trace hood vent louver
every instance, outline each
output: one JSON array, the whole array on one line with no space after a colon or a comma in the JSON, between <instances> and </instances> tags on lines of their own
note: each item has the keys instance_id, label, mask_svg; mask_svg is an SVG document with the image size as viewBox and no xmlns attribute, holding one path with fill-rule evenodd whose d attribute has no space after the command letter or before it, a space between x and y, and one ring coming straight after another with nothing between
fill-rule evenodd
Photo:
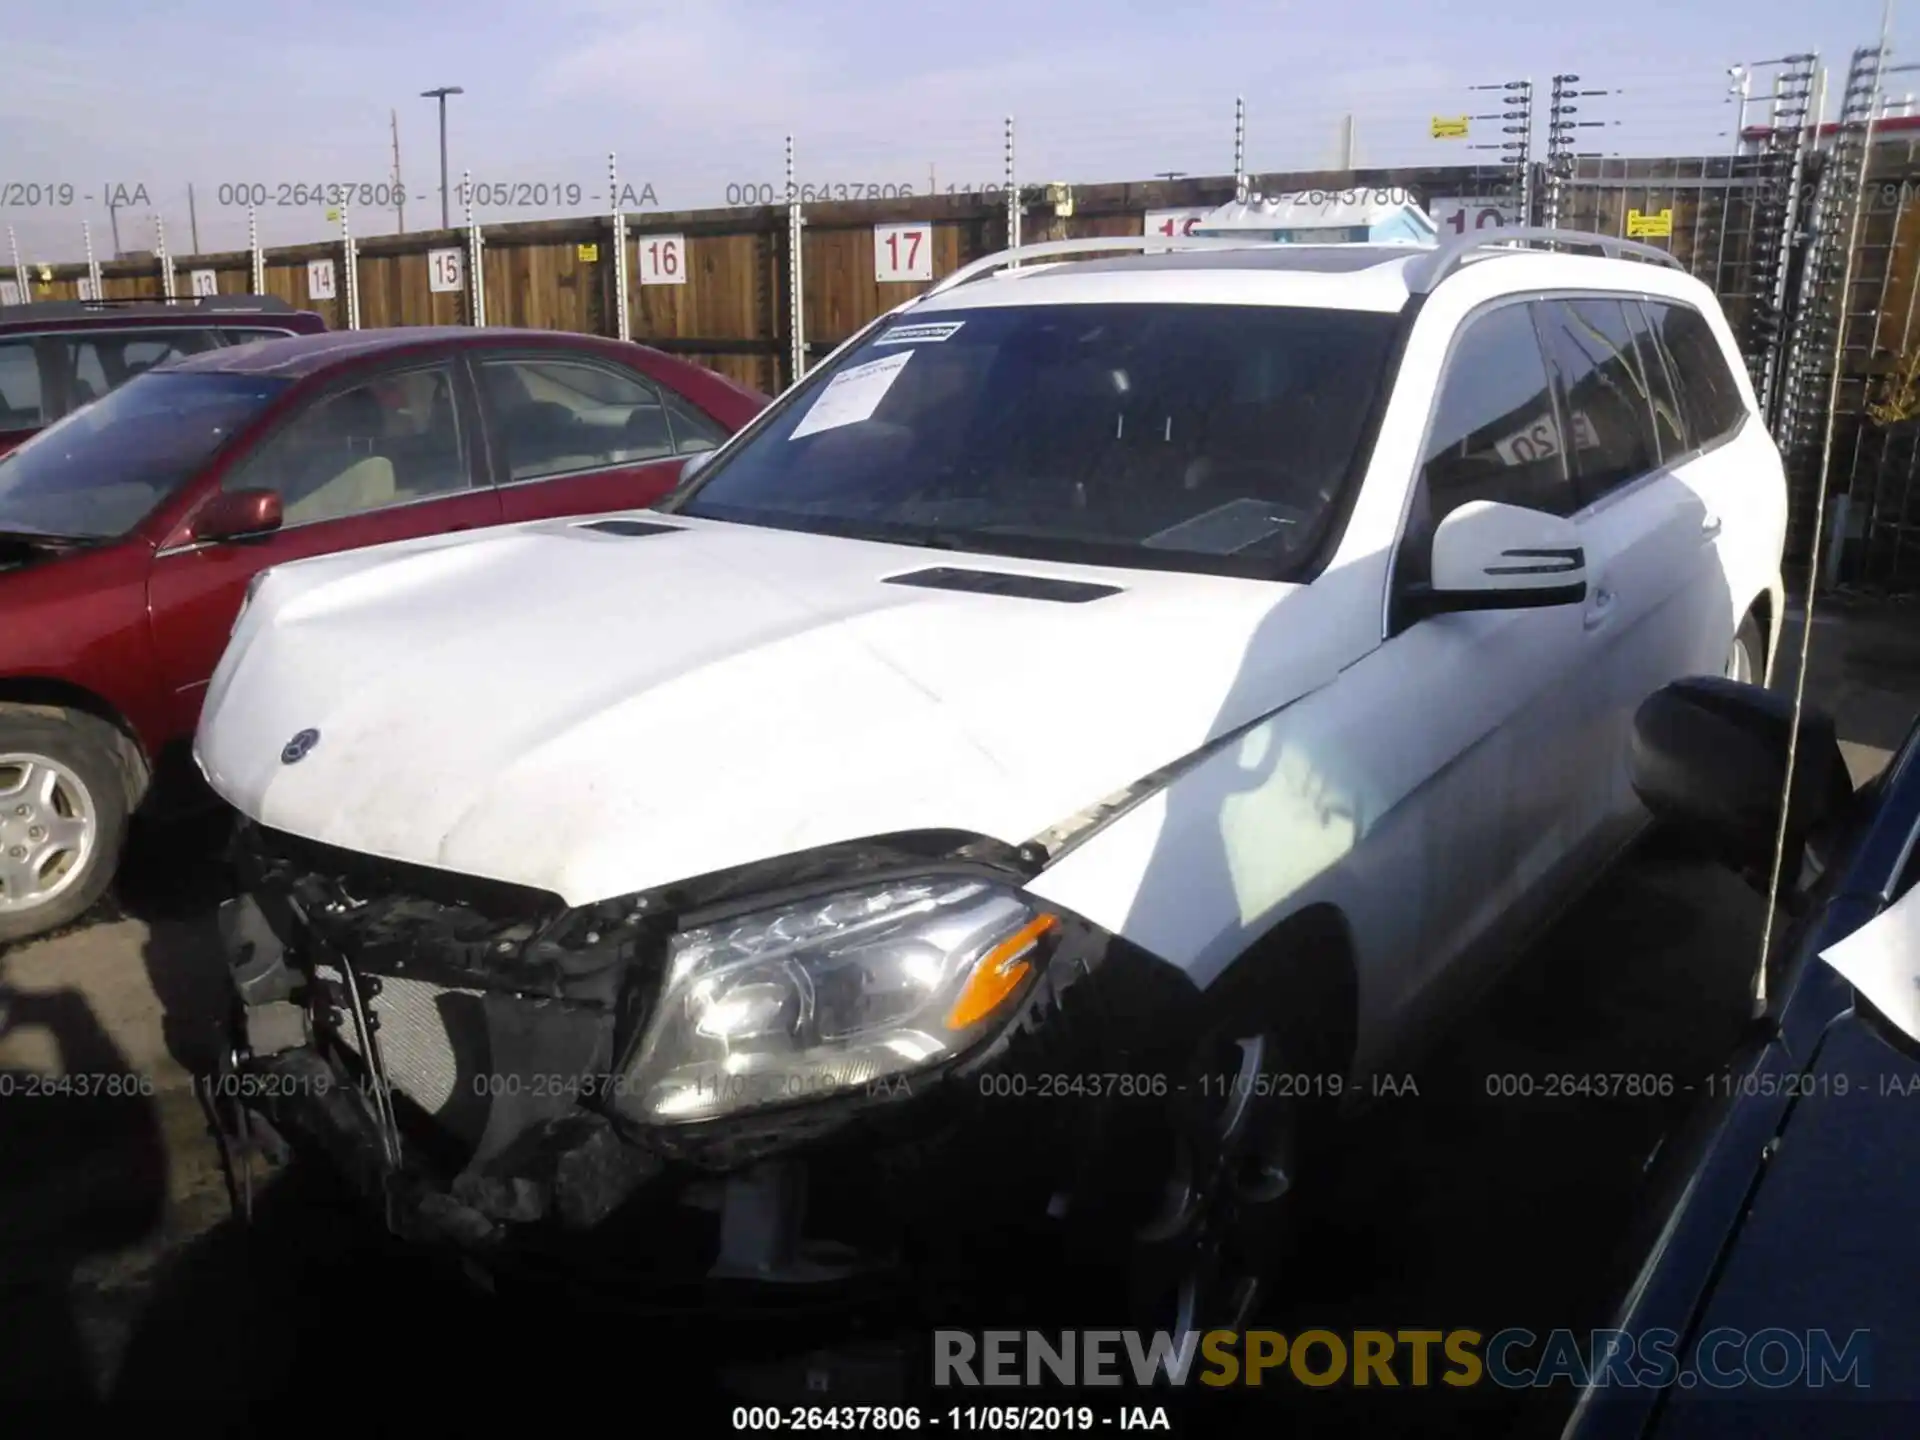
<instances>
[{"instance_id":1,"label":"hood vent louver","mask_svg":"<svg viewBox=\"0 0 1920 1440\"><path fill-rule=\"evenodd\" d=\"M1120 587L1093 583L1012 573L945 567L936 567L886 578L883 583L1067 603L1085 603L1122 592Z\"/></svg>"},{"instance_id":2,"label":"hood vent louver","mask_svg":"<svg viewBox=\"0 0 1920 1440\"><path fill-rule=\"evenodd\" d=\"M681 531L684 527L632 519L606 519L586 523L573 527L610 535L633 538Z\"/></svg>"}]
</instances>

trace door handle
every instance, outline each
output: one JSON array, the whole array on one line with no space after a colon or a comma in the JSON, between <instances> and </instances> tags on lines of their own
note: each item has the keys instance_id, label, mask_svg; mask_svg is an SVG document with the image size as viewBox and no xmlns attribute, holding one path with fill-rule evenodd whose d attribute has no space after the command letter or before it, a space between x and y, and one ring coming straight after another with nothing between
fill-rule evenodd
<instances>
[{"instance_id":1,"label":"door handle","mask_svg":"<svg viewBox=\"0 0 1920 1440\"><path fill-rule=\"evenodd\" d=\"M1602 587L1593 590L1584 618L1584 627L1589 630L1598 628L1610 618L1616 598L1614 592Z\"/></svg>"},{"instance_id":2,"label":"door handle","mask_svg":"<svg viewBox=\"0 0 1920 1440\"><path fill-rule=\"evenodd\" d=\"M1721 531L1723 526L1722 518L1718 514L1710 513L1702 518L1701 527L1702 539L1712 539L1717 537Z\"/></svg>"}]
</instances>

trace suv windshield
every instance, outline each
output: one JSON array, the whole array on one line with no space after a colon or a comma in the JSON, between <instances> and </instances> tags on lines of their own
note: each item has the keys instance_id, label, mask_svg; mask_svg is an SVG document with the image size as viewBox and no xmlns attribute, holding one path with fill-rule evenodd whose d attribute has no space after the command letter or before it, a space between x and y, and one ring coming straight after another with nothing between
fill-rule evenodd
<instances>
[{"instance_id":1,"label":"suv windshield","mask_svg":"<svg viewBox=\"0 0 1920 1440\"><path fill-rule=\"evenodd\" d=\"M106 540L124 535L201 468L214 453L288 387L288 380L234 374L158 372L139 376L45 430L0 459L0 530Z\"/></svg>"},{"instance_id":2,"label":"suv windshield","mask_svg":"<svg viewBox=\"0 0 1920 1440\"><path fill-rule=\"evenodd\" d=\"M1114 304L991 308L899 316L798 391L752 435L709 467L668 508L693 516L1029 557L1287 578L1307 568L1357 472L1376 399L1386 385L1397 315L1269 306Z\"/></svg>"}]
</instances>

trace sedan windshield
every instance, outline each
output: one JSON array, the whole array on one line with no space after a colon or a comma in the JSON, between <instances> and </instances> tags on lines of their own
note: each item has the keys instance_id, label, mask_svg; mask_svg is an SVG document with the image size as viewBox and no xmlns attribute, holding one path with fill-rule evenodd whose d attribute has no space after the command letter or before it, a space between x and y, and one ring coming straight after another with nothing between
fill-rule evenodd
<instances>
[{"instance_id":1,"label":"sedan windshield","mask_svg":"<svg viewBox=\"0 0 1920 1440\"><path fill-rule=\"evenodd\" d=\"M126 534L203 467L211 457L289 385L287 380L221 373L161 373L143 374L43 431L0 460L0 531L89 539L111 539Z\"/></svg>"},{"instance_id":2,"label":"sedan windshield","mask_svg":"<svg viewBox=\"0 0 1920 1440\"><path fill-rule=\"evenodd\" d=\"M989 308L899 316L797 392L736 448L717 459L668 507L692 516L1038 558L1287 578L1308 566L1358 471L1374 405L1387 380L1397 316L1391 314L1265 306L1118 304Z\"/></svg>"}]
</instances>

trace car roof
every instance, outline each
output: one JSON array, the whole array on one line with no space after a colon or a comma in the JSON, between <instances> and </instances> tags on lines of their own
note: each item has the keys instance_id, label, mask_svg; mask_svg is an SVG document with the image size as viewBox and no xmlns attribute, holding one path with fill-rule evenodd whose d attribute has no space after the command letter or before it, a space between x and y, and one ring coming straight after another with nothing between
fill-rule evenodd
<instances>
[{"instance_id":1,"label":"car roof","mask_svg":"<svg viewBox=\"0 0 1920 1440\"><path fill-rule=\"evenodd\" d=\"M1433 245L1350 243L1332 244L1258 244L1229 248L1202 248L1076 260L1030 262L973 279L911 306L915 315L1003 306L1087 303L1262 304L1398 313L1419 289L1422 271L1439 249ZM1493 247L1468 256L1453 276L1494 265L1516 290L1539 285L1614 292L1633 290L1699 302L1703 287L1683 273L1643 261L1544 250Z\"/></svg>"},{"instance_id":2,"label":"car roof","mask_svg":"<svg viewBox=\"0 0 1920 1440\"><path fill-rule=\"evenodd\" d=\"M297 309L273 297L229 295L166 301L40 301L0 307L0 333L40 332L49 330L171 328L242 328L264 324L278 328L302 331L324 328L324 318L315 311Z\"/></svg>"},{"instance_id":3,"label":"car roof","mask_svg":"<svg viewBox=\"0 0 1920 1440\"><path fill-rule=\"evenodd\" d=\"M545 346L571 342L584 349L606 349L619 343L588 334L499 327L419 326L324 333L262 340L170 360L154 368L156 372L211 372L264 375L297 379L340 364L383 354L454 345L530 343Z\"/></svg>"}]
</instances>

